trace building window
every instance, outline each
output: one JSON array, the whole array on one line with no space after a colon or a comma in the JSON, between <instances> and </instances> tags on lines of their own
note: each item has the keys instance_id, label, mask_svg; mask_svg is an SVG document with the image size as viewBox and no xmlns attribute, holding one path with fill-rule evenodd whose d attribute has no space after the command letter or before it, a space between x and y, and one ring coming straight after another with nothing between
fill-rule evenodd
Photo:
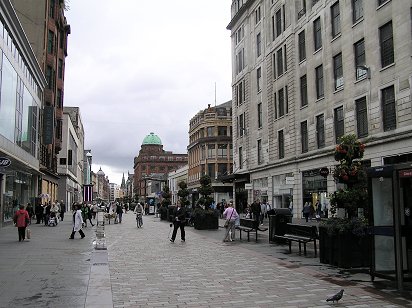
<instances>
[{"instance_id":1,"label":"building window","mask_svg":"<svg viewBox=\"0 0 412 308\"><path fill-rule=\"evenodd\" d=\"M380 6L388 1L389 0L378 0L378 6Z\"/></svg>"},{"instance_id":2,"label":"building window","mask_svg":"<svg viewBox=\"0 0 412 308\"><path fill-rule=\"evenodd\" d=\"M245 88L244 81L242 81L238 83L236 87L237 99L237 104L238 106L245 102Z\"/></svg>"},{"instance_id":3,"label":"building window","mask_svg":"<svg viewBox=\"0 0 412 308\"><path fill-rule=\"evenodd\" d=\"M257 56L258 58L261 54L261 33L258 33L256 39L256 48Z\"/></svg>"},{"instance_id":4,"label":"building window","mask_svg":"<svg viewBox=\"0 0 412 308\"><path fill-rule=\"evenodd\" d=\"M335 108L334 113L334 119L335 133L335 137L336 143L339 143L339 138L343 136L344 134L344 119L343 106L339 106L341 107Z\"/></svg>"},{"instance_id":5,"label":"building window","mask_svg":"<svg viewBox=\"0 0 412 308\"><path fill-rule=\"evenodd\" d=\"M363 97L355 101L356 108L356 112L357 132L358 138L366 137L368 134L368 125L367 110L366 97Z\"/></svg>"},{"instance_id":6,"label":"building window","mask_svg":"<svg viewBox=\"0 0 412 308\"><path fill-rule=\"evenodd\" d=\"M316 81L316 89L317 99L319 99L323 97L324 95L323 74L323 66L321 65L315 69Z\"/></svg>"},{"instance_id":7,"label":"building window","mask_svg":"<svg viewBox=\"0 0 412 308\"><path fill-rule=\"evenodd\" d=\"M334 74L334 78L335 90L342 88L344 83L343 78L342 58L342 54L340 52L339 54L334 57L333 56Z\"/></svg>"},{"instance_id":8,"label":"building window","mask_svg":"<svg viewBox=\"0 0 412 308\"><path fill-rule=\"evenodd\" d=\"M306 59L306 55L305 36L305 30L304 30L299 33L298 38L299 44L298 42L299 48L299 62L300 62Z\"/></svg>"},{"instance_id":9,"label":"building window","mask_svg":"<svg viewBox=\"0 0 412 308\"><path fill-rule=\"evenodd\" d=\"M263 163L263 159L262 144L262 140L257 140L257 155L258 163L259 165Z\"/></svg>"},{"instance_id":10,"label":"building window","mask_svg":"<svg viewBox=\"0 0 412 308\"><path fill-rule=\"evenodd\" d=\"M302 153L304 153L308 152L308 132L307 121L303 121L305 122L301 122L301 149Z\"/></svg>"},{"instance_id":11,"label":"building window","mask_svg":"<svg viewBox=\"0 0 412 308\"><path fill-rule=\"evenodd\" d=\"M55 12L54 14L55 8L55 0L51 0L49 4L49 17L53 19L54 19L54 18Z\"/></svg>"},{"instance_id":12,"label":"building window","mask_svg":"<svg viewBox=\"0 0 412 308\"><path fill-rule=\"evenodd\" d=\"M273 75L275 79L277 77L276 70L276 52L274 52L273 55L273 60L272 58L273 62L272 60L273 66Z\"/></svg>"},{"instance_id":13,"label":"building window","mask_svg":"<svg viewBox=\"0 0 412 308\"><path fill-rule=\"evenodd\" d=\"M239 135L242 137L244 134L245 127L244 118L244 114L240 114L239 117L238 124L239 122Z\"/></svg>"},{"instance_id":14,"label":"building window","mask_svg":"<svg viewBox=\"0 0 412 308\"><path fill-rule=\"evenodd\" d=\"M262 103L258 103L257 107L258 119L258 128L262 128L263 123L262 114Z\"/></svg>"},{"instance_id":15,"label":"building window","mask_svg":"<svg viewBox=\"0 0 412 308\"><path fill-rule=\"evenodd\" d=\"M314 35L314 50L316 51L322 47L321 27L321 21L319 16L313 23Z\"/></svg>"},{"instance_id":16,"label":"building window","mask_svg":"<svg viewBox=\"0 0 412 308\"><path fill-rule=\"evenodd\" d=\"M215 179L215 164L213 163L209 163L211 164L207 164L208 168L208 175L209 175L211 179Z\"/></svg>"},{"instance_id":17,"label":"building window","mask_svg":"<svg viewBox=\"0 0 412 308\"><path fill-rule=\"evenodd\" d=\"M392 22L388 22L388 23L381 27L379 29L380 44L381 62L382 67L386 67L394 62L393 34L392 27Z\"/></svg>"},{"instance_id":18,"label":"building window","mask_svg":"<svg viewBox=\"0 0 412 308\"><path fill-rule=\"evenodd\" d=\"M301 107L307 106L308 104L307 87L307 79L306 75L303 75L300 79L300 89L301 103Z\"/></svg>"},{"instance_id":19,"label":"building window","mask_svg":"<svg viewBox=\"0 0 412 308\"><path fill-rule=\"evenodd\" d=\"M60 165L66 165L66 158L60 158Z\"/></svg>"},{"instance_id":20,"label":"building window","mask_svg":"<svg viewBox=\"0 0 412 308\"><path fill-rule=\"evenodd\" d=\"M352 13L353 23L355 23L362 18L363 18L363 0L352 0Z\"/></svg>"},{"instance_id":21,"label":"building window","mask_svg":"<svg viewBox=\"0 0 412 308\"><path fill-rule=\"evenodd\" d=\"M226 175L227 173L227 164L225 163L219 163L218 166L218 175Z\"/></svg>"},{"instance_id":22,"label":"building window","mask_svg":"<svg viewBox=\"0 0 412 308\"><path fill-rule=\"evenodd\" d=\"M388 131L391 130L396 129L396 115L395 96L394 87L393 85L391 86L386 88L382 90L382 105L383 119L383 123L384 131Z\"/></svg>"},{"instance_id":23,"label":"building window","mask_svg":"<svg viewBox=\"0 0 412 308\"><path fill-rule=\"evenodd\" d=\"M236 55L237 70L237 74L238 74L243 71L244 65L245 67L244 56L244 49L241 49Z\"/></svg>"},{"instance_id":24,"label":"building window","mask_svg":"<svg viewBox=\"0 0 412 308\"><path fill-rule=\"evenodd\" d=\"M275 40L276 36L276 31L275 20L275 16L272 16L272 40Z\"/></svg>"},{"instance_id":25,"label":"building window","mask_svg":"<svg viewBox=\"0 0 412 308\"><path fill-rule=\"evenodd\" d=\"M239 147L238 151L239 161L239 169L242 169L243 167L243 154L242 147Z\"/></svg>"},{"instance_id":26,"label":"building window","mask_svg":"<svg viewBox=\"0 0 412 308\"><path fill-rule=\"evenodd\" d=\"M62 91L61 89L57 89L56 102L56 104L55 104L58 108L62 108L63 107L62 100L63 102Z\"/></svg>"},{"instance_id":27,"label":"building window","mask_svg":"<svg viewBox=\"0 0 412 308\"><path fill-rule=\"evenodd\" d=\"M283 130L282 130L278 132L278 143L279 155L279 159L281 159L285 157L284 140L284 134Z\"/></svg>"},{"instance_id":28,"label":"building window","mask_svg":"<svg viewBox=\"0 0 412 308\"><path fill-rule=\"evenodd\" d=\"M214 136L214 128L212 125L211 127L207 127L207 136L210 137Z\"/></svg>"},{"instance_id":29,"label":"building window","mask_svg":"<svg viewBox=\"0 0 412 308\"><path fill-rule=\"evenodd\" d=\"M287 69L287 52L286 43L284 46L284 53L283 51L284 57L284 70L286 73Z\"/></svg>"},{"instance_id":30,"label":"building window","mask_svg":"<svg viewBox=\"0 0 412 308\"><path fill-rule=\"evenodd\" d=\"M63 61L64 60L60 59L58 61L58 78L61 79L63 78Z\"/></svg>"},{"instance_id":31,"label":"building window","mask_svg":"<svg viewBox=\"0 0 412 308\"><path fill-rule=\"evenodd\" d=\"M52 67L48 65L46 69L46 76L45 76L47 81L48 87L48 89L52 89L53 87L53 80L52 71L53 73Z\"/></svg>"},{"instance_id":32,"label":"building window","mask_svg":"<svg viewBox=\"0 0 412 308\"><path fill-rule=\"evenodd\" d=\"M258 24L261 19L261 7L259 6L255 11L255 24Z\"/></svg>"},{"instance_id":33,"label":"building window","mask_svg":"<svg viewBox=\"0 0 412 308\"><path fill-rule=\"evenodd\" d=\"M317 144L318 148L323 148L325 145L325 140L324 121L324 116L323 114L316 117L316 130Z\"/></svg>"},{"instance_id":34,"label":"building window","mask_svg":"<svg viewBox=\"0 0 412 308\"><path fill-rule=\"evenodd\" d=\"M206 158L206 152L205 145L202 145L201 148L201 160L207 159Z\"/></svg>"},{"instance_id":35,"label":"building window","mask_svg":"<svg viewBox=\"0 0 412 308\"><path fill-rule=\"evenodd\" d=\"M277 75L278 77L283 74L283 55L282 53L283 51L281 47L277 52Z\"/></svg>"},{"instance_id":36,"label":"building window","mask_svg":"<svg viewBox=\"0 0 412 308\"><path fill-rule=\"evenodd\" d=\"M282 25L281 14L281 10L279 9L276 13L276 37L278 37L282 32Z\"/></svg>"},{"instance_id":37,"label":"building window","mask_svg":"<svg viewBox=\"0 0 412 308\"><path fill-rule=\"evenodd\" d=\"M236 45L240 43L243 38L244 34L243 27L242 25L236 32L235 37Z\"/></svg>"},{"instance_id":38,"label":"building window","mask_svg":"<svg viewBox=\"0 0 412 308\"><path fill-rule=\"evenodd\" d=\"M225 126L219 126L218 129L218 136L227 136L227 127Z\"/></svg>"},{"instance_id":39,"label":"building window","mask_svg":"<svg viewBox=\"0 0 412 308\"><path fill-rule=\"evenodd\" d=\"M215 144L209 144L207 145L208 149L208 158L215 158Z\"/></svg>"},{"instance_id":40,"label":"building window","mask_svg":"<svg viewBox=\"0 0 412 308\"><path fill-rule=\"evenodd\" d=\"M285 112L285 106L284 93L284 89L280 89L278 92L278 117L280 117L284 116Z\"/></svg>"},{"instance_id":41,"label":"building window","mask_svg":"<svg viewBox=\"0 0 412 308\"><path fill-rule=\"evenodd\" d=\"M331 14L332 32L332 36L333 38L337 36L341 32L340 15L339 1L336 2L336 3L331 6Z\"/></svg>"},{"instance_id":42,"label":"building window","mask_svg":"<svg viewBox=\"0 0 412 308\"><path fill-rule=\"evenodd\" d=\"M261 91L261 87L262 73L261 68L260 66L257 70L257 92L260 92Z\"/></svg>"},{"instance_id":43,"label":"building window","mask_svg":"<svg viewBox=\"0 0 412 308\"><path fill-rule=\"evenodd\" d=\"M68 152L67 165L72 165L73 161L73 154L72 150L69 149Z\"/></svg>"},{"instance_id":44,"label":"building window","mask_svg":"<svg viewBox=\"0 0 412 308\"><path fill-rule=\"evenodd\" d=\"M48 31L48 38L47 47L47 51L49 54L53 54L54 48L54 35L53 31L49 30Z\"/></svg>"},{"instance_id":45,"label":"building window","mask_svg":"<svg viewBox=\"0 0 412 308\"><path fill-rule=\"evenodd\" d=\"M354 46L355 58L355 62L356 80L358 80L362 78L367 74L367 69L366 71L363 67L366 65L365 52L364 39L361 39L361 40L355 43Z\"/></svg>"},{"instance_id":46,"label":"building window","mask_svg":"<svg viewBox=\"0 0 412 308\"><path fill-rule=\"evenodd\" d=\"M227 144L219 144L218 147L217 152L218 150L218 158L227 158Z\"/></svg>"}]
</instances>

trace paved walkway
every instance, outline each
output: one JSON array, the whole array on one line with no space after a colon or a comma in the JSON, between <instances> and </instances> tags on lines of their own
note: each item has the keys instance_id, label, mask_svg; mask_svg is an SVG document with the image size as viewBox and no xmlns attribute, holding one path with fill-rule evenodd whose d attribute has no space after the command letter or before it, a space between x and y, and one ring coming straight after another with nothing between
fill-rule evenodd
<instances>
[{"instance_id":1,"label":"paved walkway","mask_svg":"<svg viewBox=\"0 0 412 308\"><path fill-rule=\"evenodd\" d=\"M412 302L389 291L383 292L372 286L367 277L340 273L334 268L319 264L318 258L313 258L313 251L309 249L307 257L299 256L295 246L291 255L287 254L287 246L268 244L267 233L259 235L259 242L237 241L223 244L224 229L199 231L186 226L186 242L181 244L179 236L174 244L169 242L169 224L151 216L145 216L143 229L137 229L133 213L124 214L123 224L105 224L107 250L94 250L95 228L85 228L86 238L81 240L78 234L75 240L68 240L71 229L71 221L65 221L54 227L32 225L32 239L21 243L17 241L17 230L11 226L0 229L0 307L216 307L412 307ZM344 296L339 304L326 303L325 299L342 288L346 289Z\"/></svg>"}]
</instances>

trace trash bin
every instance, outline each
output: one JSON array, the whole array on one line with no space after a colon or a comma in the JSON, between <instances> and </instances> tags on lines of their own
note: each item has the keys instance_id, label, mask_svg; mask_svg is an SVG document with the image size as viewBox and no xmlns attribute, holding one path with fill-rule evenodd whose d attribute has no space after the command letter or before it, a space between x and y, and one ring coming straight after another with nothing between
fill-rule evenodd
<instances>
[{"instance_id":1,"label":"trash bin","mask_svg":"<svg viewBox=\"0 0 412 308\"><path fill-rule=\"evenodd\" d=\"M269 242L273 242L284 243L285 241L281 239L277 239L276 240L275 235L284 235L286 232L286 224L292 222L292 216L291 211L287 208L276 208L278 209L273 209L269 211L268 210L269 222Z\"/></svg>"}]
</instances>

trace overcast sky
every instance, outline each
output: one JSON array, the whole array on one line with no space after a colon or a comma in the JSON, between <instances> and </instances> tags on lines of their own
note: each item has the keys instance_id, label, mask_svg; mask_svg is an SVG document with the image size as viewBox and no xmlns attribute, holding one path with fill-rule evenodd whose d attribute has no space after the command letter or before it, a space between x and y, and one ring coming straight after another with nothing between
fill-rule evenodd
<instances>
[{"instance_id":1,"label":"overcast sky","mask_svg":"<svg viewBox=\"0 0 412 308\"><path fill-rule=\"evenodd\" d=\"M231 0L144 0L69 0L69 9L65 14L71 27L71 33L68 39L68 55L66 59L64 105L80 107L85 133L85 149L92 149L94 172L101 168L109 177L109 181L120 184L122 173L133 172L133 159L138 154L143 138L152 131L160 137L165 150L180 153L187 153L189 121L197 112L215 104L215 82L217 105L231 99L231 52L230 31L225 29L230 21L230 10Z\"/></svg>"}]
</instances>

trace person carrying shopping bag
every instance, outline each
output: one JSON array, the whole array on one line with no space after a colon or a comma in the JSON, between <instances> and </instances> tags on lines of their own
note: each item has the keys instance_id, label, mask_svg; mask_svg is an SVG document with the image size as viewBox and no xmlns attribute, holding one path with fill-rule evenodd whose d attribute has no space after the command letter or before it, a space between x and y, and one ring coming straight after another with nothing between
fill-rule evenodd
<instances>
[{"instance_id":1,"label":"person carrying shopping bag","mask_svg":"<svg viewBox=\"0 0 412 308\"><path fill-rule=\"evenodd\" d=\"M24 205L22 203L19 207L19 209L15 214L13 218L13 220L15 224L18 229L19 242L24 241L26 236L26 228L29 224L30 220L28 212L24 209Z\"/></svg>"}]
</instances>

